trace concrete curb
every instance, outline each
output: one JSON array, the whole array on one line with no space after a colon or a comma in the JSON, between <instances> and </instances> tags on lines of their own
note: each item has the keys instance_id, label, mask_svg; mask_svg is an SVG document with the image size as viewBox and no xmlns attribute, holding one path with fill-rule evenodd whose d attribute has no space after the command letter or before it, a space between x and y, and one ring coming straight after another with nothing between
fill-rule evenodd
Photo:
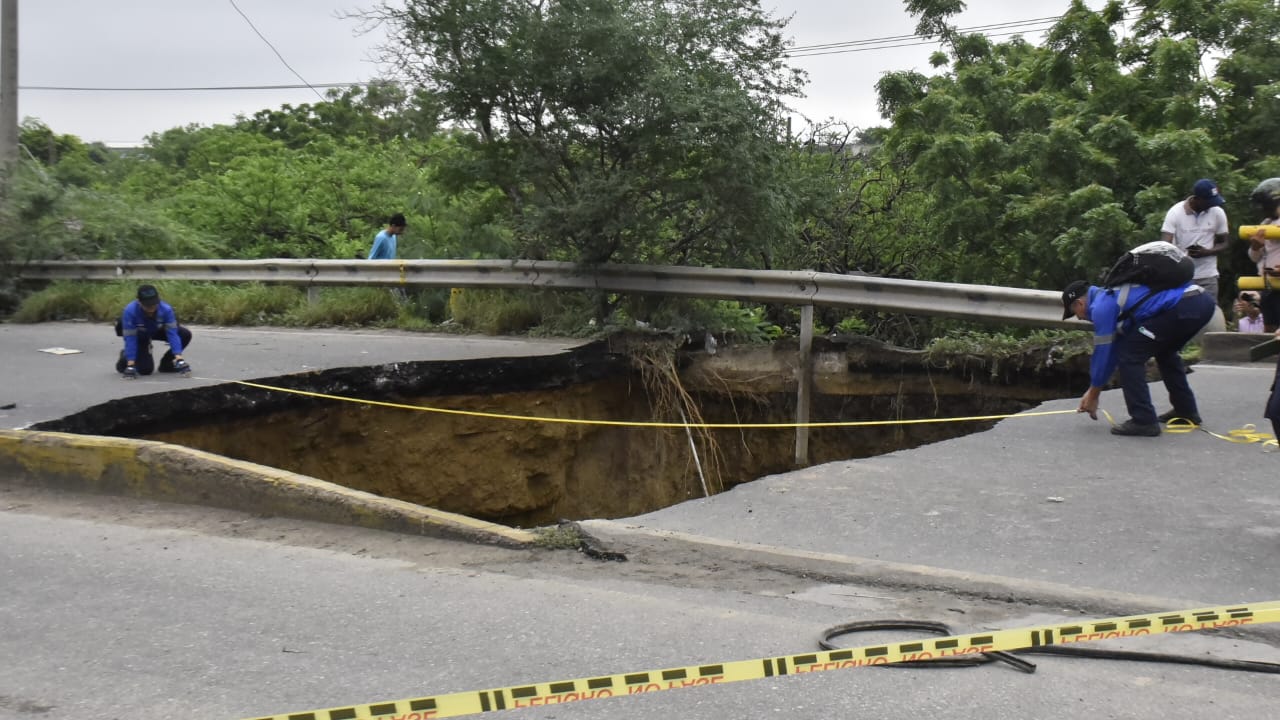
<instances>
[{"instance_id":1,"label":"concrete curb","mask_svg":"<svg viewBox=\"0 0 1280 720\"><path fill-rule=\"evenodd\" d=\"M1272 339L1271 335L1263 333L1208 332L1203 335L1201 342L1201 360L1205 362L1247 364L1253 362L1250 357L1250 351L1252 347ZM1273 358L1265 358L1264 363L1274 364Z\"/></svg>"},{"instance_id":2,"label":"concrete curb","mask_svg":"<svg viewBox=\"0 0 1280 720\"><path fill-rule=\"evenodd\" d=\"M793 575L835 582L857 582L885 587L946 592L974 598L1076 611L1096 617L1127 616L1214 606L1224 603L1143 595L910 564L733 541L606 520L589 520L578 523L583 530L604 543L618 545L610 549L643 548L654 552L682 545L697 552L700 557L747 563ZM1261 626L1205 631L1237 635L1280 645L1280 627ZM1266 598L1234 598L1224 604L1255 602Z\"/></svg>"},{"instance_id":3,"label":"concrete curb","mask_svg":"<svg viewBox=\"0 0 1280 720\"><path fill-rule=\"evenodd\" d=\"M535 534L352 489L299 474L174 445L151 441L38 431L0 430L0 478L75 491L128 496L168 502L211 506L240 511L512 547L527 547L538 539Z\"/></svg>"}]
</instances>

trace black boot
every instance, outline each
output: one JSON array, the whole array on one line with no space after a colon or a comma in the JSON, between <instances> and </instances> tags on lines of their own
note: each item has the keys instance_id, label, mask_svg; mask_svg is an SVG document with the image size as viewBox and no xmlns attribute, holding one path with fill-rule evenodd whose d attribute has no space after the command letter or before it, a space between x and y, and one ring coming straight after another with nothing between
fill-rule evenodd
<instances>
[{"instance_id":1,"label":"black boot","mask_svg":"<svg viewBox=\"0 0 1280 720\"><path fill-rule=\"evenodd\" d=\"M1158 416L1158 420L1164 423L1168 423L1172 420L1177 419L1188 421L1197 426L1202 425L1201 417L1197 414L1189 414L1181 413L1176 410L1171 410Z\"/></svg>"},{"instance_id":2,"label":"black boot","mask_svg":"<svg viewBox=\"0 0 1280 720\"><path fill-rule=\"evenodd\" d=\"M1130 419L1117 426L1112 427L1110 432L1115 435L1130 436L1141 436L1152 437L1159 436L1162 431L1159 423L1145 424L1138 423Z\"/></svg>"}]
</instances>

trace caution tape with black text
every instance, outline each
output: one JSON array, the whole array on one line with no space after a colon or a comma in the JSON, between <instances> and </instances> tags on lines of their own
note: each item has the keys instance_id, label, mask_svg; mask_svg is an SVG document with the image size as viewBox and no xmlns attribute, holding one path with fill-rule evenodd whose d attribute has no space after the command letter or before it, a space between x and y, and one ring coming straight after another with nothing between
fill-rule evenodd
<instances>
[{"instance_id":1,"label":"caution tape with black text","mask_svg":"<svg viewBox=\"0 0 1280 720\"><path fill-rule=\"evenodd\" d=\"M256 717L251 720L376 720L380 719L419 720L454 717L508 709L543 706L750 680L786 675L955 657L986 652L1019 650L1062 644L1280 622L1280 600L1259 603L1103 619L1057 625L993 631L791 655L616 674L541 683L534 683L302 712Z\"/></svg>"}]
</instances>

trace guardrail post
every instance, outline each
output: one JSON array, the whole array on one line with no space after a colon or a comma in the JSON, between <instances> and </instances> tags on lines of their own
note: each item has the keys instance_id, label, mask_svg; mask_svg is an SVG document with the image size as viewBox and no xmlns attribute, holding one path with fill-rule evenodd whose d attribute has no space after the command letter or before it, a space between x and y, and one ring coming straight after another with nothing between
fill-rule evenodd
<instances>
[{"instance_id":1,"label":"guardrail post","mask_svg":"<svg viewBox=\"0 0 1280 720\"><path fill-rule=\"evenodd\" d=\"M810 419L810 409L814 370L812 360L813 321L814 311L813 305L803 305L801 311L798 370L798 389L796 423L808 423ZM799 467L807 466L809 462L809 427L796 427L796 447L795 464Z\"/></svg>"},{"instance_id":2,"label":"guardrail post","mask_svg":"<svg viewBox=\"0 0 1280 720\"><path fill-rule=\"evenodd\" d=\"M307 287L307 300L309 305L316 305L319 301L319 287L312 285Z\"/></svg>"}]
</instances>

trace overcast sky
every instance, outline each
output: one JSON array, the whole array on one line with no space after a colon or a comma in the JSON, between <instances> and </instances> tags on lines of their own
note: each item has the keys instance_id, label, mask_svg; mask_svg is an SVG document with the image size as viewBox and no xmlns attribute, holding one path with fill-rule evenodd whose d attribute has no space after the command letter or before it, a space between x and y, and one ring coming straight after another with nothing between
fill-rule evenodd
<instances>
[{"instance_id":1,"label":"overcast sky","mask_svg":"<svg viewBox=\"0 0 1280 720\"><path fill-rule=\"evenodd\" d=\"M115 145L139 144L147 134L183 125L227 123L261 109L317 101L312 90L100 91L41 90L37 86L108 88L217 87L301 84L291 67L310 84L359 83L379 76L375 48L386 40L381 31L359 35L359 24L341 14L373 5L369 0L233 0L122 0L19 0L19 117L39 119L55 131ZM805 97L794 102L797 111L816 120L833 116L863 128L879 123L873 86L883 72L908 69L930 72L927 59L936 46L902 38L836 48L796 51L792 64L811 74ZM842 2L830 0L763 0L762 5L780 16L793 16L789 28L797 47L911 36L915 23L899 2ZM992 34L1017 30L1038 43L1041 25L1015 23L1059 15L1067 9L1069 0L973 0L957 22L962 28L1011 23Z\"/></svg>"}]
</instances>

